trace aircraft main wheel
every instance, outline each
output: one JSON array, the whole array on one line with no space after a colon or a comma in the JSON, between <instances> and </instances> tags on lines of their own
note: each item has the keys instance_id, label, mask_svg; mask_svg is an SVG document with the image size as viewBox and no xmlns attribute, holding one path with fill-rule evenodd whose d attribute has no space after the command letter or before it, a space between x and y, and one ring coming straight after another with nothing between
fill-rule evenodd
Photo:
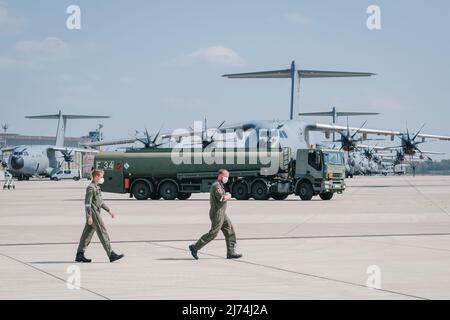
<instances>
[{"instance_id":1,"label":"aircraft main wheel","mask_svg":"<svg viewBox=\"0 0 450 320\"><path fill-rule=\"evenodd\" d=\"M150 193L151 193L150 187L147 183L143 181L140 181L133 185L132 193L136 200L146 200L150 197Z\"/></svg>"},{"instance_id":2,"label":"aircraft main wheel","mask_svg":"<svg viewBox=\"0 0 450 320\"><path fill-rule=\"evenodd\" d=\"M170 181L166 181L161 184L159 188L159 192L164 200L174 200L178 195L178 190L177 186L174 182Z\"/></svg>"},{"instance_id":3,"label":"aircraft main wheel","mask_svg":"<svg viewBox=\"0 0 450 320\"><path fill-rule=\"evenodd\" d=\"M193 193L179 193L178 195L178 199L181 200L186 200L190 198L192 194Z\"/></svg>"},{"instance_id":4,"label":"aircraft main wheel","mask_svg":"<svg viewBox=\"0 0 450 320\"><path fill-rule=\"evenodd\" d=\"M309 182L302 182L299 187L298 193L301 199L304 200L308 201L311 200L314 194L313 188Z\"/></svg>"},{"instance_id":5,"label":"aircraft main wheel","mask_svg":"<svg viewBox=\"0 0 450 320\"><path fill-rule=\"evenodd\" d=\"M322 200L331 200L333 196L333 193L331 192L326 192L319 194L319 195Z\"/></svg>"},{"instance_id":6,"label":"aircraft main wheel","mask_svg":"<svg viewBox=\"0 0 450 320\"><path fill-rule=\"evenodd\" d=\"M260 180L253 183L252 188L252 197L256 200L266 200L270 197L269 196L267 184Z\"/></svg>"},{"instance_id":7,"label":"aircraft main wheel","mask_svg":"<svg viewBox=\"0 0 450 320\"><path fill-rule=\"evenodd\" d=\"M158 200L161 199L161 195L159 193L155 192L150 194L150 199L154 200Z\"/></svg>"},{"instance_id":8,"label":"aircraft main wheel","mask_svg":"<svg viewBox=\"0 0 450 320\"><path fill-rule=\"evenodd\" d=\"M271 197L275 200L285 200L289 195L290 194L275 193L276 194L272 194Z\"/></svg>"},{"instance_id":9,"label":"aircraft main wheel","mask_svg":"<svg viewBox=\"0 0 450 320\"><path fill-rule=\"evenodd\" d=\"M246 183L242 181L239 181L235 183L232 188L232 195L235 199L240 200L248 200L249 198L248 188Z\"/></svg>"}]
</instances>

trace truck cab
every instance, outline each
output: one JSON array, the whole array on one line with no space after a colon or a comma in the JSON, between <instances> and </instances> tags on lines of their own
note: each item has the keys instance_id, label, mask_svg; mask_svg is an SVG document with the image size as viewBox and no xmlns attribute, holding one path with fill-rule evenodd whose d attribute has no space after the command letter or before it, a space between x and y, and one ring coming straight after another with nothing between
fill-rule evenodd
<instances>
[{"instance_id":1,"label":"truck cab","mask_svg":"<svg viewBox=\"0 0 450 320\"><path fill-rule=\"evenodd\" d=\"M299 195L302 200L311 200L313 196L319 195L322 200L329 200L332 198L334 193L342 193L345 189L345 168L344 153L340 151L328 149L298 149L294 168L295 194Z\"/></svg>"}]
</instances>

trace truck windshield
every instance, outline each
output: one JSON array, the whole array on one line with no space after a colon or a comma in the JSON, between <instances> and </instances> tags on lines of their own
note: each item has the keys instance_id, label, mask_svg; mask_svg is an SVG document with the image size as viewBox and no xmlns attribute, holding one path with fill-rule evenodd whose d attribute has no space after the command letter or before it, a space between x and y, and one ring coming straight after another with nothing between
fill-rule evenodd
<instances>
[{"instance_id":1,"label":"truck windshield","mask_svg":"<svg viewBox=\"0 0 450 320\"><path fill-rule=\"evenodd\" d=\"M324 153L324 162L325 164L336 165L343 165L344 163L344 158L342 153L338 152L328 152Z\"/></svg>"}]
</instances>

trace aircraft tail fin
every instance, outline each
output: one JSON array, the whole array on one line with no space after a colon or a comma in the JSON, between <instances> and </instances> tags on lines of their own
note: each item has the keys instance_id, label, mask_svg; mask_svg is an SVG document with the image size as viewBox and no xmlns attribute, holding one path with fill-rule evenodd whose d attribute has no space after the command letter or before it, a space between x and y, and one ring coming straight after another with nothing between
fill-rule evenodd
<instances>
[{"instance_id":1,"label":"aircraft tail fin","mask_svg":"<svg viewBox=\"0 0 450 320\"><path fill-rule=\"evenodd\" d=\"M290 69L277 70L257 72L246 73L226 74L222 76L230 79L245 78L256 79L283 78L287 78L291 79L291 85L290 118L292 121L294 114L293 107L294 103L295 79L297 78L299 84L301 78L325 78L348 77L367 77L371 76L376 75L375 73L363 72L352 72L332 71L310 70L296 69L295 65L295 61L292 61Z\"/></svg>"},{"instance_id":2,"label":"aircraft tail fin","mask_svg":"<svg viewBox=\"0 0 450 320\"><path fill-rule=\"evenodd\" d=\"M27 116L24 118L31 119L58 119L58 125L56 135L56 140L55 147L63 147L64 145L65 134L67 122L67 119L94 119L111 118L108 116L104 116L82 115L70 115L62 114L61 109L58 114L47 115Z\"/></svg>"}]
</instances>

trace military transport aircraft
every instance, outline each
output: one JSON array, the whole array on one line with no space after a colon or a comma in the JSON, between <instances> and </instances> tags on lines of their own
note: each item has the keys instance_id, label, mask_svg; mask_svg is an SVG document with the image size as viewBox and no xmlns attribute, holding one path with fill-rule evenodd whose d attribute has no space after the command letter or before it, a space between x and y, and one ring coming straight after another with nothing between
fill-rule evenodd
<instances>
[{"instance_id":1,"label":"military transport aircraft","mask_svg":"<svg viewBox=\"0 0 450 320\"><path fill-rule=\"evenodd\" d=\"M188 144L193 142L192 136L198 136L201 140L201 145L197 142L192 143L203 146L205 142L209 145L237 147L254 147L263 145L270 146L289 147L293 149L306 148L313 144L311 132L323 132L328 140L331 134L336 133L343 135L349 132L357 133L363 135L362 140L368 140L367 135L388 136L393 141L395 136L402 137L402 133L398 131L347 127L331 124L309 123L303 121L299 115L294 113L294 98L296 90L296 85L299 86L301 79L314 78L359 77L370 77L376 74L367 72L355 72L325 71L297 69L293 60L289 69L247 73L227 74L222 76L231 79L263 79L286 78L291 80L290 105L290 114L288 120L256 120L227 125L222 124L217 128L210 128L198 130L193 129L159 135L160 139L175 139L177 143L187 138ZM133 138L102 141L86 145L93 146L133 143L139 139L135 137ZM450 141L450 136L442 136L418 133L413 138L421 138L424 143L426 139ZM206 135L209 140L205 141L205 131L216 133ZM230 133L236 138L229 143ZM208 142L214 139L214 144Z\"/></svg>"},{"instance_id":2,"label":"military transport aircraft","mask_svg":"<svg viewBox=\"0 0 450 320\"><path fill-rule=\"evenodd\" d=\"M12 175L20 180L27 180L33 176L46 176L50 177L58 172L64 162L73 162L73 156L74 152L88 153L97 152L97 150L78 148L65 147L64 143L67 119L89 119L110 118L106 116L74 115L64 115L60 110L58 114L51 115L27 116L28 119L58 119L58 124L56 136L56 141L55 145L39 145L31 146L23 145L3 148L2 151L11 153L9 157L5 162L8 170Z\"/></svg>"}]
</instances>

